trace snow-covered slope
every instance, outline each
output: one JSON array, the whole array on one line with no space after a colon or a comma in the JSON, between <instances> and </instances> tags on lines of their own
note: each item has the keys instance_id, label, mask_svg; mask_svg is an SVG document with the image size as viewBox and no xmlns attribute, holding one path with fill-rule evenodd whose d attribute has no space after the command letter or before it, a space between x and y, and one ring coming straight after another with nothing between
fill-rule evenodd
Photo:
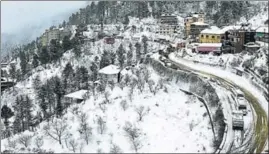
<instances>
[{"instance_id":1,"label":"snow-covered slope","mask_svg":"<svg viewBox=\"0 0 269 154\"><path fill-rule=\"evenodd\" d=\"M66 134L73 134L67 139L67 145L63 142L62 146L56 141L44 133L44 127L47 122L43 122L37 130L38 134L26 132L15 136L10 141L17 141L17 145L15 149L9 147L6 139L2 141L2 150L8 149L27 153L27 149L31 149L36 148L35 141L36 138L42 136L45 144L41 148L47 151L51 150L55 152L73 152L68 143L70 139L74 139L78 145L76 152L97 152L99 148L103 152L110 152L112 145L115 144L124 152L135 152L123 128L129 122L140 130L138 139L140 144L138 152L191 152L195 153L200 152L213 152L212 142L213 140L213 134L211 130L209 119L205 107L197 98L186 95L179 90L178 85L176 85L164 82L164 89L159 89L155 95L151 93L147 83L143 92L135 88L131 101L129 96L130 88L126 86L122 89L116 85L113 89L107 87L106 91L109 93L109 103L104 105L101 110L99 105L104 101L105 95L100 93L95 97L92 96L81 104L74 104L68 109L66 114L61 119L66 119L65 123L68 124ZM88 145L82 140L78 131L79 127L78 118L79 112L86 113L89 118L87 122L92 129L91 139ZM17 139L26 134L34 135L31 140L26 150L23 150L23 146ZM100 134L97 121L100 116L106 123L106 128L103 134ZM140 121L136 110L142 106L144 107L145 117ZM161 78L150 69L150 79L157 83ZM126 102L126 108L124 111L122 102ZM77 108L78 113L73 111Z\"/></svg>"},{"instance_id":2,"label":"snow-covered slope","mask_svg":"<svg viewBox=\"0 0 269 154\"><path fill-rule=\"evenodd\" d=\"M45 143L39 149L61 153L66 152L110 152L113 145L117 145L123 152L135 152L133 145L126 131L125 126L129 126L128 121L132 126L132 128L138 128L138 136L135 140L139 143L137 151L149 153L150 152L214 152L213 141L214 137L209 118L205 107L197 98L189 96L181 92L178 85L168 81L163 81L163 85L159 82L163 79L150 68L144 68L143 64L133 67L134 71L130 71L125 70L125 76L129 75L132 81L138 78L134 72L150 71L149 82L145 82L143 91L135 85L132 94L131 85L124 77L121 84L107 85L104 92L95 93L94 97L91 91L89 97L80 104L76 104L74 100L66 111L61 119L50 119L50 122L44 121L37 127L35 132L24 132L3 140L2 139L1 150L13 150L16 152L37 152L38 150L36 143L40 136ZM33 102L33 116L36 116L40 110L33 85L33 79L38 75L43 83L50 78L57 75L61 77L64 68L69 61L74 68L81 66L85 66L91 74L90 67L96 56L100 58L104 50L116 53L121 43L126 51L129 51L129 43L134 47L135 43L142 40L134 40L131 38L126 40L116 39L114 45L105 44L103 39L93 43L83 44L81 56L76 57L72 50L67 51L57 62L38 67L32 70L29 77L27 79L17 83L13 90L12 88L5 91L1 97L3 104L7 104L11 109L14 104L16 96L24 95L28 95ZM61 124L66 124L65 132L61 144L46 133L45 129L49 122L51 127L49 132L53 132L53 125L58 122ZM88 117L87 123L91 128L90 140L87 146L78 129L80 128L79 117L80 113L85 113ZM148 41L148 52L156 51L160 47L166 48L165 44L160 46L156 42ZM143 30L133 33L141 38L143 35L154 36L155 34L143 27ZM106 128L104 132L100 134L100 126L97 120L101 117L105 123ZM24 145L19 140L25 136L30 136L28 147ZM143 110L145 116L139 121L138 109ZM122 35L132 35L130 30L125 30ZM78 146L74 150L71 145L72 143ZM15 121L11 117L10 122ZM135 48L132 53L135 55ZM12 146L13 142L17 146Z\"/></svg>"}]
</instances>

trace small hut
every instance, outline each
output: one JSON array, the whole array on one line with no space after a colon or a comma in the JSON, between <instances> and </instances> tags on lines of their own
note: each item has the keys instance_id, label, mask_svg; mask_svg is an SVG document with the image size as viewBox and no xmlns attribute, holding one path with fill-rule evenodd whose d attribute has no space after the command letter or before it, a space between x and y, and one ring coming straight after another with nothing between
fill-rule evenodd
<instances>
[{"instance_id":1,"label":"small hut","mask_svg":"<svg viewBox=\"0 0 269 154\"><path fill-rule=\"evenodd\" d=\"M109 65L99 70L100 77L105 80L108 81L119 82L120 78L120 68L118 66L114 65L110 64L112 65Z\"/></svg>"},{"instance_id":2,"label":"small hut","mask_svg":"<svg viewBox=\"0 0 269 154\"><path fill-rule=\"evenodd\" d=\"M64 97L68 99L67 102L71 104L73 101L76 101L76 103L80 103L85 100L85 97L88 91L86 90L80 90L66 95Z\"/></svg>"}]
</instances>

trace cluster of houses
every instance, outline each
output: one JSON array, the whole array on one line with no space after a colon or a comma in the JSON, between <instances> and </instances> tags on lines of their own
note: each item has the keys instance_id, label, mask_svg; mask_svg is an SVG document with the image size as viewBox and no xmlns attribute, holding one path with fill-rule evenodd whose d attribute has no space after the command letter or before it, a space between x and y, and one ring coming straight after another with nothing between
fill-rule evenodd
<instances>
[{"instance_id":1,"label":"cluster of houses","mask_svg":"<svg viewBox=\"0 0 269 154\"><path fill-rule=\"evenodd\" d=\"M198 13L194 13L189 15L184 18L184 33L187 39L191 41L191 42L203 44L203 48L197 48L202 50L201 52L211 52L217 49L222 50L222 52L237 53L243 51L241 50L253 51L257 50L260 46L256 41L267 42L269 41L268 24L268 20L264 22L264 25L257 27L253 27L249 24L245 24L230 26L225 26L220 28L216 26L211 26L205 22L205 15L202 11ZM179 31L178 19L176 15L162 15L159 21L159 29L156 30L157 35L158 34L170 36L177 35Z\"/></svg>"},{"instance_id":2,"label":"cluster of houses","mask_svg":"<svg viewBox=\"0 0 269 154\"><path fill-rule=\"evenodd\" d=\"M189 38L194 42L200 43L202 44L206 42L208 47L219 47L223 52L236 53L243 51L241 50L246 50L251 52L255 51L259 49L259 45L256 41L268 42L269 35L268 32L268 19L264 24L264 25L257 28L252 27L250 24L244 24L233 26L225 26L221 28L204 23L204 17L203 13L195 13L192 15L186 17L184 21L185 27L185 35ZM207 52L211 52L215 48L208 48Z\"/></svg>"}]
</instances>

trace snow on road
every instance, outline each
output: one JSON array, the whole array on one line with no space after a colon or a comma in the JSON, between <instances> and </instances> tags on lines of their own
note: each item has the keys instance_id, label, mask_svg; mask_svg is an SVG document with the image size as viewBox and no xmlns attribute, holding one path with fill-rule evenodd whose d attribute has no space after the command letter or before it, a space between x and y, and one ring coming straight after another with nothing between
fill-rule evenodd
<instances>
[{"instance_id":1,"label":"snow on road","mask_svg":"<svg viewBox=\"0 0 269 154\"><path fill-rule=\"evenodd\" d=\"M196 64L191 61L186 60L181 58L176 58L176 57L173 52L172 54L168 55L170 59L178 63L180 63L192 68L193 69L205 72L222 78L227 79L246 89L252 93L256 98L259 102L260 104L266 112L268 116L268 103L262 94L257 88L250 84L250 83L248 80L234 74L230 72L223 70L222 69L209 66L202 64Z\"/></svg>"}]
</instances>

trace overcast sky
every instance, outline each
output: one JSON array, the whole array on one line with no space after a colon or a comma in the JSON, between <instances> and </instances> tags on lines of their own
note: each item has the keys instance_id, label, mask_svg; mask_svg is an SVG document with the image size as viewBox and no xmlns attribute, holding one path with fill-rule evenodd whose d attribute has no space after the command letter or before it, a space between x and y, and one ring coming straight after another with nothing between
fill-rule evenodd
<instances>
[{"instance_id":1,"label":"overcast sky","mask_svg":"<svg viewBox=\"0 0 269 154\"><path fill-rule=\"evenodd\" d=\"M55 16L73 11L75 11L79 8L86 5L87 2L83 1L2 1L1 4L1 32L4 33L15 33L24 28L28 26L31 27L35 24L46 21L51 20L53 21L53 16Z\"/></svg>"}]
</instances>

